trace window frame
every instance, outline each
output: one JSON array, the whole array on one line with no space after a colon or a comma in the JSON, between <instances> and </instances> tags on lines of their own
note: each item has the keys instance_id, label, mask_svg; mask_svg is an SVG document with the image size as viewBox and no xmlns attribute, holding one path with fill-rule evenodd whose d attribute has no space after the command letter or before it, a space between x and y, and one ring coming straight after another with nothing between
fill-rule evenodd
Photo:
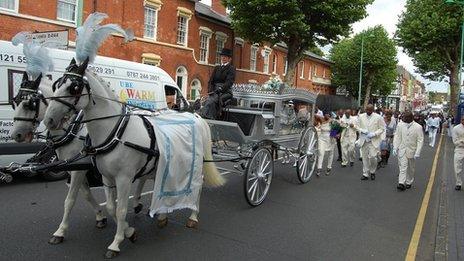
<instances>
[{"instance_id":1,"label":"window frame","mask_svg":"<svg viewBox=\"0 0 464 261\"><path fill-rule=\"evenodd\" d=\"M79 4L79 0L57 0L56 5L56 18L58 21L69 22L67 23L77 24L78 16ZM74 20L70 20L65 18L60 18L58 14L59 14L58 4L61 2L63 3L72 4L70 1L74 1L74 16L75 14Z\"/></svg>"},{"instance_id":2,"label":"window frame","mask_svg":"<svg viewBox=\"0 0 464 261\"><path fill-rule=\"evenodd\" d=\"M199 63L206 64L210 63L209 62L210 54L210 41L212 36L212 32L209 28L205 27L200 27L200 33L199 31L200 37L199 42L200 40L199 47ZM204 36L206 40L205 47L206 48L202 48L202 39ZM204 54L203 60L202 57L202 51L206 52Z\"/></svg>"},{"instance_id":3,"label":"window frame","mask_svg":"<svg viewBox=\"0 0 464 261\"><path fill-rule=\"evenodd\" d=\"M188 15L180 14L178 14L177 19L177 27L176 38L176 42L178 45L185 46L185 48L188 44L188 38L189 20L190 20ZM182 32L180 30L181 27L179 26L180 22L179 19L185 19L185 30L184 41L183 43L179 41L180 34L178 33Z\"/></svg>"},{"instance_id":4,"label":"window frame","mask_svg":"<svg viewBox=\"0 0 464 261\"><path fill-rule=\"evenodd\" d=\"M267 74L270 74L270 58L272 50L270 48L266 47L265 47L263 51L264 52L263 63L263 72Z\"/></svg>"},{"instance_id":5,"label":"window frame","mask_svg":"<svg viewBox=\"0 0 464 261\"><path fill-rule=\"evenodd\" d=\"M273 62L272 66L273 64L273 69L272 73L276 73L277 71L277 67L278 59L277 54L274 54L273 57L273 61L271 62Z\"/></svg>"},{"instance_id":6,"label":"window frame","mask_svg":"<svg viewBox=\"0 0 464 261\"><path fill-rule=\"evenodd\" d=\"M283 76L285 76L287 74L288 70L288 58L286 55L284 58L284 67Z\"/></svg>"},{"instance_id":7,"label":"window frame","mask_svg":"<svg viewBox=\"0 0 464 261\"><path fill-rule=\"evenodd\" d=\"M146 39L150 39L155 41L157 40L157 36L158 30L157 31L158 24L158 20L159 8L156 7L152 5L145 4L144 7L144 28L143 37ZM153 37L150 37L146 35L146 13L147 9L150 9L154 11L154 20L153 33Z\"/></svg>"},{"instance_id":8,"label":"window frame","mask_svg":"<svg viewBox=\"0 0 464 261\"><path fill-rule=\"evenodd\" d=\"M0 10L10 12L18 13L19 11L19 0L13 0L14 4L14 9L4 8L6 7L0 7Z\"/></svg>"},{"instance_id":9,"label":"window frame","mask_svg":"<svg viewBox=\"0 0 464 261\"><path fill-rule=\"evenodd\" d=\"M300 67L301 65L300 72L300 79L304 79L304 76L305 64L304 60L300 62Z\"/></svg>"},{"instance_id":10,"label":"window frame","mask_svg":"<svg viewBox=\"0 0 464 261\"><path fill-rule=\"evenodd\" d=\"M252 45L250 49L250 71L257 71L257 62L258 50L259 50L258 46L254 45Z\"/></svg>"},{"instance_id":11,"label":"window frame","mask_svg":"<svg viewBox=\"0 0 464 261\"><path fill-rule=\"evenodd\" d=\"M221 60L220 53L221 53L223 48L224 48L226 43L226 39L221 37L217 37L216 40L216 58L215 63L216 65L220 65L221 64ZM222 47L220 48L219 42L222 42Z\"/></svg>"}]
</instances>

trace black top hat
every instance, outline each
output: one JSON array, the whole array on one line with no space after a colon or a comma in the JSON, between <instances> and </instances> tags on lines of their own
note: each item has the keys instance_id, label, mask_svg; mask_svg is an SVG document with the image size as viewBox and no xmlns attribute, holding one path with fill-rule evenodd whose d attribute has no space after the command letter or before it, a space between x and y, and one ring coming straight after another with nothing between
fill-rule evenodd
<instances>
[{"instance_id":1,"label":"black top hat","mask_svg":"<svg viewBox=\"0 0 464 261\"><path fill-rule=\"evenodd\" d=\"M232 56L232 51L231 49L223 48L220 54L221 56L225 56L232 57L233 55Z\"/></svg>"}]
</instances>

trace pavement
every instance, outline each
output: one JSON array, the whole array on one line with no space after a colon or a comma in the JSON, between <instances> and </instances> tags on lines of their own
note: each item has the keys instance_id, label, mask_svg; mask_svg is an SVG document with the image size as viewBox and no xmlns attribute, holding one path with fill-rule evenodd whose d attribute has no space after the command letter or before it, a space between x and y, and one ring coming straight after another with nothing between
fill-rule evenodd
<instances>
[{"instance_id":1,"label":"pavement","mask_svg":"<svg viewBox=\"0 0 464 261\"><path fill-rule=\"evenodd\" d=\"M409 247L430 174L436 149L424 146L422 157L416 165L416 180L411 189L401 192L396 190L398 169L397 160L392 158L388 166L379 170L375 181L361 181L361 162L356 162L354 167L341 168L335 161L331 176L312 177L309 183L303 185L298 182L295 169L289 165L276 164L276 171L268 197L260 207L252 208L246 203L243 191L243 176L227 175L228 182L222 189L203 189L201 202L200 225L198 230L189 230L185 225L189 212L181 211L170 214L169 225L163 229L157 229L155 221L146 215L146 207L141 214L135 215L131 209L126 219L138 230L138 241L134 244L126 240L121 244L121 252L116 260L380 260L404 260ZM0 230L1 260L101 260L114 235L116 225L111 219L104 230L95 229L94 214L80 195L71 214L70 228L63 244L53 246L46 243L58 226L62 216L63 204L67 189L64 181L46 182L37 178L15 180L12 184L0 185ZM436 251L441 182L435 182L418 247L417 260L434 260ZM457 245L456 260L463 257L462 221L464 207L458 200L464 196L464 192L456 193L448 188L449 202L448 234L456 234L449 242L451 258L451 245ZM437 171L450 171L449 144L445 142L441 151ZM104 201L104 193L100 188L92 191L100 203ZM141 200L145 206L149 206L150 196L146 196ZM144 191L150 190L154 183L148 181ZM442 176L437 174L437 181Z\"/></svg>"},{"instance_id":2,"label":"pavement","mask_svg":"<svg viewBox=\"0 0 464 261\"><path fill-rule=\"evenodd\" d=\"M454 146L450 138L446 137L443 148L443 153L440 162L439 170L441 174L440 178L441 184L441 194L442 202L440 205L440 214L439 218L442 228L441 235L437 235L437 237L442 236L445 240L441 244L441 248L446 255L437 255L442 260L464 260L464 191L455 191L455 182L453 162L454 150Z\"/></svg>"}]
</instances>

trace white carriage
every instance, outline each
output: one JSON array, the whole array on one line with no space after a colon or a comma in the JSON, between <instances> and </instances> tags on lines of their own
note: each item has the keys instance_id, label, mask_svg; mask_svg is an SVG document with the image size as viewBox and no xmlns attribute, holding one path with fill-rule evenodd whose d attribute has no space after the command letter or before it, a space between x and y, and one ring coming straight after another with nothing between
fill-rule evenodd
<instances>
[{"instance_id":1,"label":"white carriage","mask_svg":"<svg viewBox=\"0 0 464 261\"><path fill-rule=\"evenodd\" d=\"M268 193L274 172L274 161L281 160L285 164L295 167L298 179L302 183L308 183L315 169L317 154L317 135L313 126L314 112L317 95L305 90L292 88L286 88L281 92L274 89L268 89L264 86L250 84L234 85L233 90L234 100L225 106L222 111L221 120L208 120L211 130L213 145L213 154L216 161L232 161L236 163L230 168L220 168L223 175L231 173L244 174L244 192L247 202L253 206L258 206L264 201Z\"/></svg>"}]
</instances>

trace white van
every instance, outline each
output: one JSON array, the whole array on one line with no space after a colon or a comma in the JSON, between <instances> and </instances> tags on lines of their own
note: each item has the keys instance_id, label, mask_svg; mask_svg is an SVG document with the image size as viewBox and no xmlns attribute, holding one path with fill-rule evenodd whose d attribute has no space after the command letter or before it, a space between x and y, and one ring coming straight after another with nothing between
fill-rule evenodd
<instances>
[{"instance_id":1,"label":"white van","mask_svg":"<svg viewBox=\"0 0 464 261\"><path fill-rule=\"evenodd\" d=\"M158 67L112 58L97 56L94 63L88 66L111 85L121 101L144 108L153 109L165 109L168 105L183 108L188 106L188 102L182 97L181 92L176 83L165 71ZM16 143L11 139L10 134L13 128L13 118L14 112L11 101L17 92L22 80L22 75L26 67L26 59L23 54L22 45L16 47L7 41L0 41L0 166L4 166L13 161L23 163L43 146L43 142L37 140L29 144L22 144ZM74 51L51 49L49 53L54 62L55 71L46 76L54 80L62 76L66 68L75 54ZM41 125L39 131L45 129Z\"/></svg>"}]
</instances>

